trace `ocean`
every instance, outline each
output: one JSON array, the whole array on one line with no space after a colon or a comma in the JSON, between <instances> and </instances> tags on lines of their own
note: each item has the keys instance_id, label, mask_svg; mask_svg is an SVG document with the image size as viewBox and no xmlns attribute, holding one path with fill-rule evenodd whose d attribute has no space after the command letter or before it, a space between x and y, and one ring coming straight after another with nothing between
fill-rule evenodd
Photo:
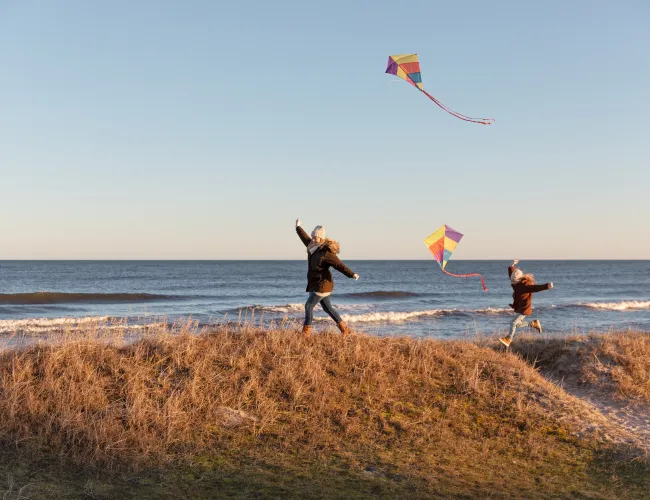
<instances>
[{"instance_id":1,"label":"ocean","mask_svg":"<svg viewBox=\"0 0 650 500\"><path fill-rule=\"evenodd\" d=\"M165 318L170 321L190 317L205 325L219 321L244 319L266 324L286 318L300 321L306 296L306 261L0 261L0 336L18 333L39 335L62 325L78 322L89 316L120 318L138 324ZM332 301L353 329L376 335L409 335L418 337L451 338L495 334L507 329L512 313L509 307L512 292L507 275L508 261L449 261L448 270L454 273L482 272L489 290L484 293L479 278L460 279L444 275L433 260L421 261L347 261L348 266L361 276L357 282L334 272L336 286ZM554 289L535 294L533 318L540 319L546 334L564 334L633 329L650 330L650 261L521 261L523 271L535 273L538 283L554 281ZM333 324L317 306L315 329L323 329Z\"/></svg>"}]
</instances>

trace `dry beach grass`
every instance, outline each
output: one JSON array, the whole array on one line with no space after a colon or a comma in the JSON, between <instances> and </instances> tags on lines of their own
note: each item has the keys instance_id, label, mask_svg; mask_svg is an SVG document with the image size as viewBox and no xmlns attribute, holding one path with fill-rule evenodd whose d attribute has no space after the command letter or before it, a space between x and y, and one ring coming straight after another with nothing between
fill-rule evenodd
<instances>
[{"instance_id":1,"label":"dry beach grass","mask_svg":"<svg viewBox=\"0 0 650 500\"><path fill-rule=\"evenodd\" d=\"M558 379L567 379L572 383L598 386L602 391L611 393L612 397L620 399L634 399L650 404L650 334L641 332L616 332L608 335L572 336L548 340L540 339L531 339L514 346L513 350L535 364L548 374Z\"/></svg>"},{"instance_id":2,"label":"dry beach grass","mask_svg":"<svg viewBox=\"0 0 650 500\"><path fill-rule=\"evenodd\" d=\"M472 497L517 498L524 497L641 498L647 493L648 466L642 445L619 437L604 420L594 427L584 421L593 409L542 376L529 360L543 360L557 345L522 341L519 355L468 341L445 341L353 335L344 340L333 331L304 338L290 327L267 330L253 326L223 326L200 333L194 322L171 326L160 323L143 333L141 339L131 343L114 329L107 334L100 326L62 337L52 344L38 344L0 354L0 444L6 452L2 470L17 475L16 484L33 481L36 498L53 484L28 472L37 464L51 475L67 474L68 496L86 494L93 483L93 497L171 498L184 495L209 497L217 491L236 497L391 498ZM641 333L602 339L600 348L612 362L612 379L624 396L644 397L649 367L647 336ZM152 487L152 481L166 484L162 491Z\"/></svg>"}]
</instances>

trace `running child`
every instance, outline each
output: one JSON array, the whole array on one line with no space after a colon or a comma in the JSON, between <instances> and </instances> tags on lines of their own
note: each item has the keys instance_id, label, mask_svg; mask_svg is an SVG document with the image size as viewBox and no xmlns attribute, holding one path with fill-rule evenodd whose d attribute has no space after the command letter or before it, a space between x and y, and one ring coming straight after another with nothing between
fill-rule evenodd
<instances>
[{"instance_id":1,"label":"running child","mask_svg":"<svg viewBox=\"0 0 650 500\"><path fill-rule=\"evenodd\" d=\"M532 315L532 294L540 291L552 289L554 284L552 282L539 285L535 285L535 277L531 274L525 274L519 269L515 267L520 261L515 259L508 269L508 274L510 278L513 291L513 303L508 305L514 309L515 315L511 323L510 330L508 335L499 339L506 347L510 346L516 330L519 327L528 326L542 333L542 329L540 321L536 319L528 323L525 322L527 316Z\"/></svg>"}]
</instances>

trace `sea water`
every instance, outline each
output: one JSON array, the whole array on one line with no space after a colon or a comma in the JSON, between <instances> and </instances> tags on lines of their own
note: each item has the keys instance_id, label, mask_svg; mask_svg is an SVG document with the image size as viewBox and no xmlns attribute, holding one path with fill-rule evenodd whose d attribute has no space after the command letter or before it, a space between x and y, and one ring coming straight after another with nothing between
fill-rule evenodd
<instances>
[{"instance_id":1,"label":"sea water","mask_svg":"<svg viewBox=\"0 0 650 500\"><path fill-rule=\"evenodd\" d=\"M169 320L192 317L202 324L243 318L264 324L285 319L300 321L303 313L307 267L305 261L2 261L0 268L0 334L23 333L47 333L48 329L87 320L78 318L93 316L121 318L140 323L165 318ZM347 261L348 266L361 277L355 281L333 271L336 286L331 300L351 327L371 334L445 338L454 338L503 332L512 318L512 290L507 277L507 261L449 261L448 270L454 273L483 273L489 291L483 291L479 278L460 279L444 275L435 261ZM535 275L538 283L554 282L554 289L534 294L534 318L541 320L545 332L561 334L633 329L650 330L650 261L523 261L522 269ZM315 329L334 325L317 306Z\"/></svg>"}]
</instances>

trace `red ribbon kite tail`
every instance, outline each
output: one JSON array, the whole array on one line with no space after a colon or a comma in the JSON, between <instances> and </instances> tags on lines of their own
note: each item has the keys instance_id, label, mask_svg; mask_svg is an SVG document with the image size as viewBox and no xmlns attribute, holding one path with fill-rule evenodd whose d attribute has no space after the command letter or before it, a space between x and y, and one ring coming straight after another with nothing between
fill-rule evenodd
<instances>
[{"instance_id":1,"label":"red ribbon kite tail","mask_svg":"<svg viewBox=\"0 0 650 500\"><path fill-rule=\"evenodd\" d=\"M422 89L420 89L423 93L442 109L452 115L462 120L469 122L486 125L490 125L494 123L495 120L490 118L472 118L457 112L447 107L443 104L437 99L426 91Z\"/></svg>"},{"instance_id":2,"label":"red ribbon kite tail","mask_svg":"<svg viewBox=\"0 0 650 500\"><path fill-rule=\"evenodd\" d=\"M443 273L455 277L464 278L477 276L481 278L482 286L484 290L484 291L488 291L487 286L486 288L484 277L480 274L476 273L466 274L456 274L450 273L444 269L442 269Z\"/></svg>"}]
</instances>

